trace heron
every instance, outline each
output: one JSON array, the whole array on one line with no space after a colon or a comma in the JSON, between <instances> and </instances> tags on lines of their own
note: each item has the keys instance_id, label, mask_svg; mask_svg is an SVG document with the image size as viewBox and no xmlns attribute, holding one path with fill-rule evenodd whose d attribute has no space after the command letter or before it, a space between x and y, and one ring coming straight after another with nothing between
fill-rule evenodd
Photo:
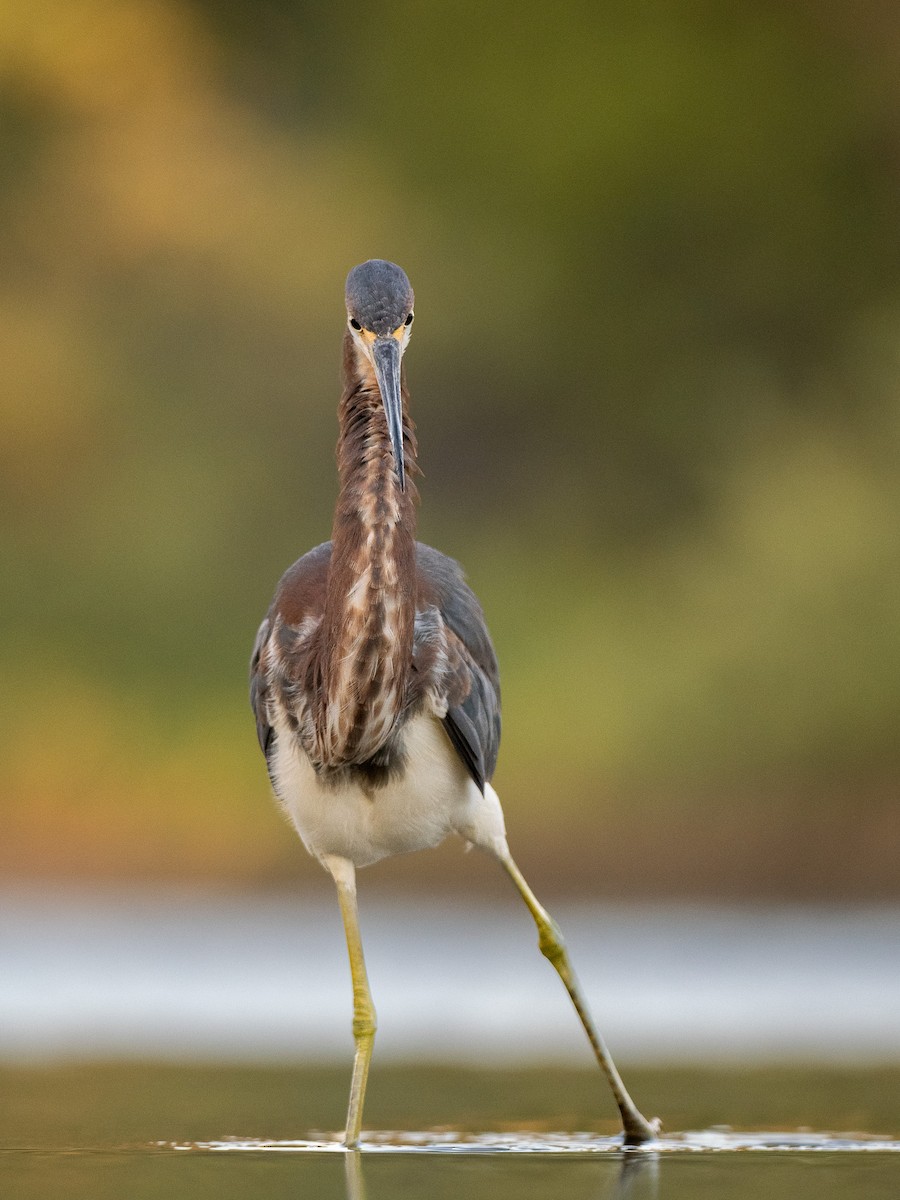
<instances>
[{"instance_id":1,"label":"heron","mask_svg":"<svg viewBox=\"0 0 900 1200\"><path fill-rule=\"evenodd\" d=\"M414 318L414 293L404 270L389 261L373 259L354 267L348 274L337 456L339 489L330 540L307 552L284 573L256 637L250 668L250 696L274 794L308 850L334 879L346 937L352 981L354 1057L344 1141L349 1150L359 1146L367 1081L376 1030L376 1015L367 975L358 915L356 870L391 855L434 847L452 833L490 854L508 874L535 921L540 949L561 977L620 1111L625 1145L638 1145L654 1138L658 1127L636 1108L592 1019L557 924L536 897L510 854L502 808L491 783L500 741L500 690L497 660L481 607L455 560L416 540L417 446L403 362Z\"/></svg>"}]
</instances>

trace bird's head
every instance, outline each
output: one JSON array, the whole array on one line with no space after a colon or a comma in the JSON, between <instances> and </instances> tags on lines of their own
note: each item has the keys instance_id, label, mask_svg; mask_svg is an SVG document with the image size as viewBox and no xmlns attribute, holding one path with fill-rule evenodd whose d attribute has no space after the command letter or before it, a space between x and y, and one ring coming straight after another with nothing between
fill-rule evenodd
<instances>
[{"instance_id":1,"label":"bird's head","mask_svg":"<svg viewBox=\"0 0 900 1200\"><path fill-rule=\"evenodd\" d=\"M346 286L346 303L349 332L358 350L371 364L375 374L384 408L401 490L405 488L400 367L402 356L409 341L413 319L414 293L405 272L398 266L385 260L373 259L354 267L348 275Z\"/></svg>"}]
</instances>

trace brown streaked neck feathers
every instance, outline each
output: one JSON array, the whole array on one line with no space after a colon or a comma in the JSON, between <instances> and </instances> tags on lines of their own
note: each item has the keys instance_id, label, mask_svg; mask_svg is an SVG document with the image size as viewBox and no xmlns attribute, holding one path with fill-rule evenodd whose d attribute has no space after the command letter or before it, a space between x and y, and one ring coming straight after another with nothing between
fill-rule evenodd
<instances>
[{"instance_id":1,"label":"brown streaked neck feathers","mask_svg":"<svg viewBox=\"0 0 900 1200\"><path fill-rule=\"evenodd\" d=\"M339 407L340 432L337 450L340 490L335 513L322 633L322 703L317 724L324 761L332 765L367 762L385 745L402 710L411 660L415 606L415 536L417 491L414 482L416 445L413 424L409 417L405 374L402 383L404 449L407 475L405 491L400 491L382 399L370 364L357 349L349 333L344 335L344 389Z\"/></svg>"}]
</instances>

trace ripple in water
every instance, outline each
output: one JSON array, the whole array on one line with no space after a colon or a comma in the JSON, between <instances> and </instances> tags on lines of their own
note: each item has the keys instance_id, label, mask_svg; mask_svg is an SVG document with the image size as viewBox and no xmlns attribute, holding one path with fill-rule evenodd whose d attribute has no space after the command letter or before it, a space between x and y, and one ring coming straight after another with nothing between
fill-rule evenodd
<instances>
[{"instance_id":1,"label":"ripple in water","mask_svg":"<svg viewBox=\"0 0 900 1200\"><path fill-rule=\"evenodd\" d=\"M590 1133L463 1133L456 1131L401 1132L397 1131L370 1132L364 1135L360 1148L362 1153L425 1154L539 1154L544 1155L713 1153L757 1151L782 1153L813 1152L840 1153L900 1153L900 1140L868 1134L801 1131L736 1132L723 1126L709 1129L666 1134L641 1147L623 1148L621 1136L605 1137ZM209 1153L250 1151L255 1152L313 1154L346 1152L338 1134L319 1138L271 1141L260 1139L227 1138L219 1141L157 1143L156 1148Z\"/></svg>"}]
</instances>

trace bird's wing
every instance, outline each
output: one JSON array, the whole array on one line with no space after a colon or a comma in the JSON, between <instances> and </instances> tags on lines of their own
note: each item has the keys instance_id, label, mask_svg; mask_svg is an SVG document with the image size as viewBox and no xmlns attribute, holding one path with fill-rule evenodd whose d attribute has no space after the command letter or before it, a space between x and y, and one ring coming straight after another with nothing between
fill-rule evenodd
<instances>
[{"instance_id":1,"label":"bird's wing","mask_svg":"<svg viewBox=\"0 0 900 1200\"><path fill-rule=\"evenodd\" d=\"M274 731L269 721L267 699L269 655L274 651L281 666L289 662L292 651L304 637L301 631L309 618L318 619L323 609L325 584L332 543L327 542L311 550L288 569L280 580L271 606L257 633L250 664L250 703L255 715L259 743L268 761L272 751ZM270 649L270 640L273 636L278 645Z\"/></svg>"},{"instance_id":2,"label":"bird's wing","mask_svg":"<svg viewBox=\"0 0 900 1200\"><path fill-rule=\"evenodd\" d=\"M273 730L268 720L266 702L266 683L265 670L261 663L263 651L268 641L270 629L270 621L268 615L262 622L257 632L250 663L249 687L250 704L255 716L257 735L260 746L267 760L273 734Z\"/></svg>"},{"instance_id":3,"label":"bird's wing","mask_svg":"<svg viewBox=\"0 0 900 1200\"><path fill-rule=\"evenodd\" d=\"M417 547L418 587L416 657L426 659L425 645L429 639L424 613L432 606L436 608L445 629L446 661L435 678L447 707L443 722L449 737L472 778L481 791L494 773L499 748L501 720L499 673L496 657L480 604L467 584L457 562L420 543Z\"/></svg>"}]
</instances>

